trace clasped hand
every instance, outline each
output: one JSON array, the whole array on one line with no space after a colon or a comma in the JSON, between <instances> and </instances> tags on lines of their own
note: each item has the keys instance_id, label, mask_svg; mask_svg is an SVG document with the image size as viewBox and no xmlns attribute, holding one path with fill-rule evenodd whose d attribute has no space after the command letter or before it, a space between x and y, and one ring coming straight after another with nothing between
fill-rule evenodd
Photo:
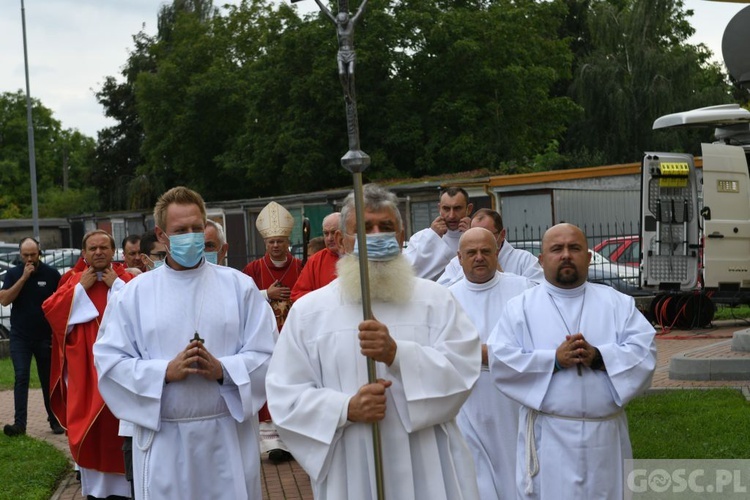
<instances>
[{"instance_id":1,"label":"clasped hand","mask_svg":"<svg viewBox=\"0 0 750 500\"><path fill-rule=\"evenodd\" d=\"M198 340L192 340L184 350L177 354L175 358L168 363L165 378L166 383L184 380L188 375L195 374L199 375L209 380L219 380L223 378L223 370L220 361L216 358L207 350L202 342Z\"/></svg>"},{"instance_id":2,"label":"clasped hand","mask_svg":"<svg viewBox=\"0 0 750 500\"><path fill-rule=\"evenodd\" d=\"M593 345L589 344L581 333L577 333L572 335L566 335L565 341L560 344L556 351L556 357L558 365L563 368L569 368L578 364L588 367L590 367L593 360L596 354L597 350Z\"/></svg>"}]
</instances>

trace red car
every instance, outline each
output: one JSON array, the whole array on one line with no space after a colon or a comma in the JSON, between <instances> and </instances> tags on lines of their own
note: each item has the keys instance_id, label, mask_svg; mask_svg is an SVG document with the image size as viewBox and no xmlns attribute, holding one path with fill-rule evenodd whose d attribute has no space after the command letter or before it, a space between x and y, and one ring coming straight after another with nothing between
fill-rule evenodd
<instances>
[{"instance_id":1,"label":"red car","mask_svg":"<svg viewBox=\"0 0 750 500\"><path fill-rule=\"evenodd\" d=\"M636 235L607 238L594 247L594 251L599 253L611 262L636 267L640 265L641 255L641 245L640 236Z\"/></svg>"}]
</instances>

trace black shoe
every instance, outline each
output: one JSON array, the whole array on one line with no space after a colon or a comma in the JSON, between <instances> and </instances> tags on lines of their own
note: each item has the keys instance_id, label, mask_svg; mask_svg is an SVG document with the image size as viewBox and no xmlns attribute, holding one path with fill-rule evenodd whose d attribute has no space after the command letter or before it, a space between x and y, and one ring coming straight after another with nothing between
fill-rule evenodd
<instances>
[{"instance_id":1,"label":"black shoe","mask_svg":"<svg viewBox=\"0 0 750 500\"><path fill-rule=\"evenodd\" d=\"M58 435L64 434L65 433L65 429L56 421L52 423L50 423L50 425L51 429L53 433L53 434Z\"/></svg>"},{"instance_id":2,"label":"black shoe","mask_svg":"<svg viewBox=\"0 0 750 500\"><path fill-rule=\"evenodd\" d=\"M5 425L3 430L5 435L12 437L18 436L26 434L26 428L15 424L11 425Z\"/></svg>"},{"instance_id":3,"label":"black shoe","mask_svg":"<svg viewBox=\"0 0 750 500\"><path fill-rule=\"evenodd\" d=\"M284 450L280 449L274 449L269 452L269 461L275 465L285 462L292 461L293 457L290 453Z\"/></svg>"}]
</instances>

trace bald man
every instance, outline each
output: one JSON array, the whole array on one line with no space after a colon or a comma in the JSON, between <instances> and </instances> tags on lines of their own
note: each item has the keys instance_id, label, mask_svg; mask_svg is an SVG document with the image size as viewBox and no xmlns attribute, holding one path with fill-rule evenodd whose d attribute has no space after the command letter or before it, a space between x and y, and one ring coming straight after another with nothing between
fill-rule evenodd
<instances>
[{"instance_id":1,"label":"bald man","mask_svg":"<svg viewBox=\"0 0 750 500\"><path fill-rule=\"evenodd\" d=\"M543 272L536 256L525 250L516 248L506 240L506 232L501 215L496 211L482 207L471 218L471 228L480 227L486 229L492 233L500 250L498 256L498 270L523 276L529 279L536 284L540 283L543 279ZM445 268L445 271L436 282L445 286L449 286L464 277L462 267L457 257L454 257Z\"/></svg>"},{"instance_id":2,"label":"bald man","mask_svg":"<svg viewBox=\"0 0 750 500\"><path fill-rule=\"evenodd\" d=\"M587 282L587 270L590 259L586 237L578 227L570 224L557 224L545 233L539 260L544 272L545 281L508 303L488 341L491 374L498 389L521 404L517 460L516 485L518 498L622 498L624 494L623 464L632 454L624 408L627 402L650 387L656 361L653 327L636 308L633 298L619 293L611 287Z\"/></svg>"},{"instance_id":3,"label":"bald man","mask_svg":"<svg viewBox=\"0 0 750 500\"><path fill-rule=\"evenodd\" d=\"M291 297L294 302L311 291L319 289L328 284L336 278L336 266L341 252L342 236L340 229L340 213L335 212L325 217L322 224L323 234L326 248L312 255L306 263L291 292Z\"/></svg>"},{"instance_id":4,"label":"bald man","mask_svg":"<svg viewBox=\"0 0 750 500\"><path fill-rule=\"evenodd\" d=\"M477 328L482 344L481 374L471 394L462 407L457 417L457 423L467 441L477 469L477 481L481 499L498 499L515 498L515 470L516 446L520 405L507 397L496 389L489 372L486 342L501 313L509 300L535 285L525 277L498 271L498 259L499 249L494 233L477 226L466 231L459 240L458 259L462 267L465 278L448 287Z\"/></svg>"}]
</instances>

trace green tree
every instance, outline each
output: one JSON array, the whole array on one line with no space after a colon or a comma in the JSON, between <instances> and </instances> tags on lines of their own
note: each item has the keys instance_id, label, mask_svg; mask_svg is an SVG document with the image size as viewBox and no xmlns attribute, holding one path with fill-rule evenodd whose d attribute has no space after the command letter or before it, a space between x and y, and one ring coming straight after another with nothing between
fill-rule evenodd
<instances>
[{"instance_id":1,"label":"green tree","mask_svg":"<svg viewBox=\"0 0 750 500\"><path fill-rule=\"evenodd\" d=\"M32 99L32 113L35 148L35 161L38 192L63 190L67 187L77 188L87 184L94 153L94 141L76 130L63 129L59 121L53 117L53 112L44 106L36 99ZM0 190L3 194L0 205L4 217L29 217L31 213L31 203L27 116L25 96L20 90L14 93L0 93ZM57 216L67 216L74 212L54 214Z\"/></svg>"},{"instance_id":2,"label":"green tree","mask_svg":"<svg viewBox=\"0 0 750 500\"><path fill-rule=\"evenodd\" d=\"M122 70L123 82L111 76L106 77L103 85L96 95L98 102L103 106L105 115L115 120L116 124L99 131L96 149L96 169L92 172L91 181L101 194L102 208L109 210L146 207L154 201L149 197L146 205L134 205L127 196L127 189L123 189L135 178L138 167L144 163L141 153L144 136L142 121L136 106L135 81L140 73L155 70L155 63L149 52L154 40L142 31L133 37L135 46Z\"/></svg>"},{"instance_id":3,"label":"green tree","mask_svg":"<svg viewBox=\"0 0 750 500\"><path fill-rule=\"evenodd\" d=\"M100 209L98 191L92 187L87 188L71 188L64 190L57 188L50 188L39 195L40 206L39 207L39 217L57 217L94 212Z\"/></svg>"},{"instance_id":4,"label":"green tree","mask_svg":"<svg viewBox=\"0 0 750 500\"><path fill-rule=\"evenodd\" d=\"M160 54L154 49L158 44L162 53L168 53L171 46L178 17L186 13L206 23L218 14L211 0L174 0L171 4L161 6L157 16L158 31L156 36L149 36L143 30L133 36L134 46L121 73L123 81L109 75L96 95L98 100L105 110L105 115L116 120L116 125L100 130L97 146L97 166L91 180L102 192L103 208L110 210L146 208L152 206L160 193L175 180L175 176L165 175L163 163L150 170L142 153L145 137L142 114L138 110L136 91L138 76L156 73Z\"/></svg>"},{"instance_id":5,"label":"green tree","mask_svg":"<svg viewBox=\"0 0 750 500\"><path fill-rule=\"evenodd\" d=\"M695 152L700 143L685 132L654 133L651 129L654 120L662 115L704 106L731 102L730 90L719 67L709 61L710 54L704 45L693 46L686 42L694 31L687 20L693 11L686 11L681 0L625 0L616 3L600 0L593 3L588 17L591 36L591 50L578 62L572 89L576 102L586 111L583 119L570 128L564 149L571 153L586 150L600 152L608 163L637 161L645 150L677 149Z\"/></svg>"},{"instance_id":6,"label":"green tree","mask_svg":"<svg viewBox=\"0 0 750 500\"><path fill-rule=\"evenodd\" d=\"M553 96L551 90L559 80L569 77L573 57L566 43L555 35L566 10L561 2L502 1L467 2L420 17L423 24L415 30L424 39L414 45L419 48L405 65L404 76L413 84L413 97L423 119L424 153L417 161L417 173L441 173L480 167L494 168L509 160L523 160L543 150L549 142L562 137L568 123L580 112L570 98ZM424 2L409 2L403 10L412 9Z\"/></svg>"}]
</instances>

